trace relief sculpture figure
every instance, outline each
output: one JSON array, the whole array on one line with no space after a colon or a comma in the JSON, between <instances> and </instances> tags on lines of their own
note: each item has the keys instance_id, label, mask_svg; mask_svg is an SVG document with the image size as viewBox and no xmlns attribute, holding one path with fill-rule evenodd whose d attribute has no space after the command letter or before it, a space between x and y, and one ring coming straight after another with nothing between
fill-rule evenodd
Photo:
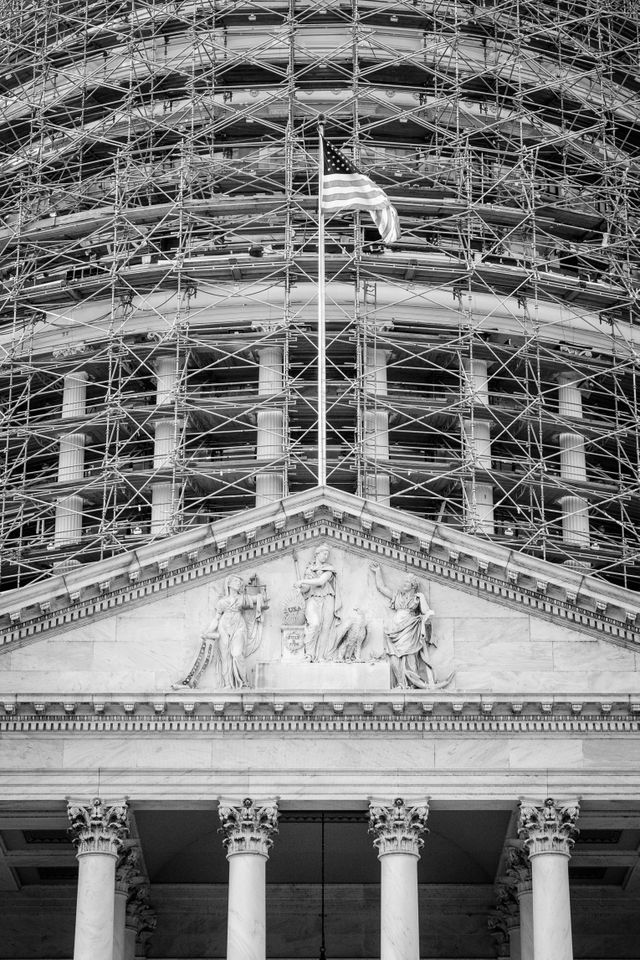
<instances>
[{"instance_id":1,"label":"relief sculpture figure","mask_svg":"<svg viewBox=\"0 0 640 960\"><path fill-rule=\"evenodd\" d=\"M313 662L333 660L337 659L335 634L336 624L340 619L341 605L336 570L329 562L330 553L327 547L321 546L315 550L313 558L306 568L303 577L295 584L305 599L305 620L304 643L305 658Z\"/></svg>"},{"instance_id":2,"label":"relief sculpture figure","mask_svg":"<svg viewBox=\"0 0 640 960\"><path fill-rule=\"evenodd\" d=\"M235 574L225 578L224 595L216 602L214 616L202 636L202 641L195 663L185 678L176 687L184 686L195 688L205 670L212 665L215 672L217 688L239 688L248 686L246 659L259 648L262 636L262 612L266 606L266 596L261 592L250 593L243 579ZM244 610L255 609L253 620L248 623Z\"/></svg>"},{"instance_id":3,"label":"relief sculpture figure","mask_svg":"<svg viewBox=\"0 0 640 960\"><path fill-rule=\"evenodd\" d=\"M403 688L430 688L448 683L451 677L440 684L436 683L435 674L430 662L430 648L437 646L432 636L432 619L434 611L430 609L425 596L420 590L418 581L413 576L406 577L398 589L392 590L385 583L379 564L371 563L377 590L389 600L393 615L391 622L384 630L385 650L391 665L393 686Z\"/></svg>"}]
</instances>

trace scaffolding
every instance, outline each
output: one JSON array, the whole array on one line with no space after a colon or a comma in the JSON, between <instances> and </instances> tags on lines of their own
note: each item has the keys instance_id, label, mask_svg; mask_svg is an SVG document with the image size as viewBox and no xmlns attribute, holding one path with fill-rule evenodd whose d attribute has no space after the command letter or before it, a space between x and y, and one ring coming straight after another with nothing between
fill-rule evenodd
<instances>
[{"instance_id":1,"label":"scaffolding","mask_svg":"<svg viewBox=\"0 0 640 960\"><path fill-rule=\"evenodd\" d=\"M385 189L400 212L403 236L385 248L367 217L335 214L326 226L328 484L635 588L640 586L639 398L640 10L637 0L492 0L275 0L116 0L1 0L4 72L0 78L0 470L1 587L18 586L74 563L93 560L317 483L317 119L324 114L326 133Z\"/></svg>"}]
</instances>

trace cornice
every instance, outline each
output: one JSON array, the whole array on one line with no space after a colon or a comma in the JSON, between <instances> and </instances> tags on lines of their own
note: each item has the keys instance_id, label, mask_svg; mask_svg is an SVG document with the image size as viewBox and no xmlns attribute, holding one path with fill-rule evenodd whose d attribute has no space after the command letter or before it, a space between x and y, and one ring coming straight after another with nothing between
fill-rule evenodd
<instances>
[{"instance_id":1,"label":"cornice","mask_svg":"<svg viewBox=\"0 0 640 960\"><path fill-rule=\"evenodd\" d=\"M279 718L260 717L239 719L207 717L193 719L171 715L161 719L146 720L114 715L102 719L77 717L67 718L29 716L19 719L0 719L0 731L4 734L72 733L165 734L208 734L237 732L257 734L347 733L351 736L358 733L402 733L422 735L426 733L471 733L488 735L498 733L511 735L539 733L576 734L609 733L637 735L640 730L640 720L604 722L594 718L584 718L578 726L570 721L546 720L540 723L531 721L497 717L491 719L468 717L455 721L449 718L406 717L402 719L361 717L343 718L310 718L306 716Z\"/></svg>"},{"instance_id":2,"label":"cornice","mask_svg":"<svg viewBox=\"0 0 640 960\"><path fill-rule=\"evenodd\" d=\"M88 564L0 596L0 650L22 645L47 634L62 632L86 620L110 616L118 607L139 604L182 589L238 566L247 565L321 537L367 556L411 566L420 575L515 608L524 607L539 616L633 648L640 642L637 624L640 613L640 599L637 594L566 568L530 557L472 536L333 489L315 489L254 510L145 545L141 548L100 563Z\"/></svg>"},{"instance_id":3,"label":"cornice","mask_svg":"<svg viewBox=\"0 0 640 960\"><path fill-rule=\"evenodd\" d=\"M371 698L361 695L315 695L223 692L189 698L176 694L154 699L144 695L98 699L73 695L48 701L31 694L0 700L0 733L117 733L136 735L190 733L210 734L231 732L261 734L284 733L384 733L395 732L411 734L464 732L481 734L500 733L517 735L605 733L636 735L640 730L640 702L627 697L614 700L592 694L587 698L560 696L547 700L540 694L515 695L492 698L480 695L448 694L378 694Z\"/></svg>"}]
</instances>

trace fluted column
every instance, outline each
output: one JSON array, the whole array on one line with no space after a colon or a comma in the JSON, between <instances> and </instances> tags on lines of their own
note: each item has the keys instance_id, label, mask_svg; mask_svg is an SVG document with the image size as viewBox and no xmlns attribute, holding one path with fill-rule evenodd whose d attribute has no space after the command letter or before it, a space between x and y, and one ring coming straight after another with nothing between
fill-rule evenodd
<instances>
[{"instance_id":1,"label":"fluted column","mask_svg":"<svg viewBox=\"0 0 640 960\"><path fill-rule=\"evenodd\" d=\"M219 813L229 867L227 947L226 960L266 960L266 863L277 827L278 810L275 801L256 802L247 798L239 804L220 802Z\"/></svg>"},{"instance_id":2,"label":"fluted column","mask_svg":"<svg viewBox=\"0 0 640 960\"><path fill-rule=\"evenodd\" d=\"M283 407L274 405L265 409L260 409L257 414L256 455L259 465L262 460L271 463L276 462L280 464L279 468L257 473L256 478L256 505L261 506L281 499L284 491L284 482L282 462L284 452ZM283 389L283 347L278 344L266 343L257 347L256 351L259 363L258 396L264 400L268 397L281 397ZM275 329L262 324L259 328L255 324L253 329L259 329L263 331Z\"/></svg>"},{"instance_id":3,"label":"fluted column","mask_svg":"<svg viewBox=\"0 0 640 960\"><path fill-rule=\"evenodd\" d=\"M585 548L589 546L590 539L588 501L580 496L567 495L558 500L562 510L562 519L563 539L565 543ZM587 482L585 447L584 435L575 431L564 430L559 436L560 460L560 477L569 482ZM558 411L560 419L566 418L578 421L583 418L582 393L577 373L565 372L558 376Z\"/></svg>"},{"instance_id":4,"label":"fluted column","mask_svg":"<svg viewBox=\"0 0 640 960\"><path fill-rule=\"evenodd\" d=\"M531 863L526 853L522 848L514 846L507 851L507 876L516 891L519 907L520 955L522 960L534 960L533 945L533 911L531 869Z\"/></svg>"},{"instance_id":5,"label":"fluted column","mask_svg":"<svg viewBox=\"0 0 640 960\"><path fill-rule=\"evenodd\" d=\"M531 862L533 903L533 960L573 960L568 869L570 852L578 832L575 825L579 814L578 801L557 802L550 798L540 804L525 802L521 803L519 834L523 840Z\"/></svg>"},{"instance_id":6,"label":"fluted column","mask_svg":"<svg viewBox=\"0 0 640 960\"><path fill-rule=\"evenodd\" d=\"M82 522L83 500L79 494L70 494L59 499L56 506L54 542L57 547L76 542L82 537ZM71 431L60 436L57 480L61 483L82 481L84 474L84 458L86 435L81 432ZM84 371L77 371L64 376L61 416L62 421L74 419L86 413L86 397L88 374Z\"/></svg>"},{"instance_id":7,"label":"fluted column","mask_svg":"<svg viewBox=\"0 0 640 960\"><path fill-rule=\"evenodd\" d=\"M173 412L178 378L176 359L174 355L161 355L154 362L156 381L156 407L166 408L169 415L165 418L156 420L154 424L154 450L153 461L154 471L166 468L173 469L177 442L177 422ZM151 485L151 533L159 535L171 532L175 508L174 498L175 494L173 480L158 480Z\"/></svg>"},{"instance_id":8,"label":"fluted column","mask_svg":"<svg viewBox=\"0 0 640 960\"><path fill-rule=\"evenodd\" d=\"M399 798L390 804L370 803L370 832L374 834L374 844L377 848L381 867L381 960L420 960L419 935L418 892L417 866L423 841L422 835L426 828L429 809L427 800L408 806Z\"/></svg>"},{"instance_id":9,"label":"fluted column","mask_svg":"<svg viewBox=\"0 0 640 960\"><path fill-rule=\"evenodd\" d=\"M76 847L79 866L74 951L74 960L113 960L115 903L115 881L116 861L127 831L127 805L125 801L106 803L97 798L90 802L69 801L68 806L70 829Z\"/></svg>"},{"instance_id":10,"label":"fluted column","mask_svg":"<svg viewBox=\"0 0 640 960\"><path fill-rule=\"evenodd\" d=\"M463 420L463 428L468 458L473 467L482 470L491 470L492 464L491 437L491 422L488 416L485 420L478 411L479 407L489 408L488 374L488 364L486 360L475 358L467 358L463 360L464 379L464 392L466 399L474 405L474 416ZM467 506L467 525L476 531L490 534L494 532L494 501L492 484L477 481L465 483L465 499Z\"/></svg>"},{"instance_id":11,"label":"fluted column","mask_svg":"<svg viewBox=\"0 0 640 960\"><path fill-rule=\"evenodd\" d=\"M390 351L374 347L365 347L365 387L369 403L373 403L373 409L365 409L365 416L363 446L364 454L367 464L365 493L366 497L386 504L390 503L390 476L380 465L389 461L389 413L387 409L378 409L376 400L386 398L388 385L387 370Z\"/></svg>"}]
</instances>

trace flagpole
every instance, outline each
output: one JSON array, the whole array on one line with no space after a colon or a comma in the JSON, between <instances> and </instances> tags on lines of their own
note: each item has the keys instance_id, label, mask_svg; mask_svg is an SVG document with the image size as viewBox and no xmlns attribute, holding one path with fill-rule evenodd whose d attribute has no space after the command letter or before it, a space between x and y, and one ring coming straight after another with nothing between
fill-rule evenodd
<instances>
[{"instance_id":1,"label":"flagpole","mask_svg":"<svg viewBox=\"0 0 640 960\"><path fill-rule=\"evenodd\" d=\"M325 227L322 203L324 168L324 149L323 145L324 125L322 117L318 120L319 144L318 207L318 289L317 358L318 454L317 485L321 487L326 485L327 473L326 424L326 327L325 304Z\"/></svg>"}]
</instances>

